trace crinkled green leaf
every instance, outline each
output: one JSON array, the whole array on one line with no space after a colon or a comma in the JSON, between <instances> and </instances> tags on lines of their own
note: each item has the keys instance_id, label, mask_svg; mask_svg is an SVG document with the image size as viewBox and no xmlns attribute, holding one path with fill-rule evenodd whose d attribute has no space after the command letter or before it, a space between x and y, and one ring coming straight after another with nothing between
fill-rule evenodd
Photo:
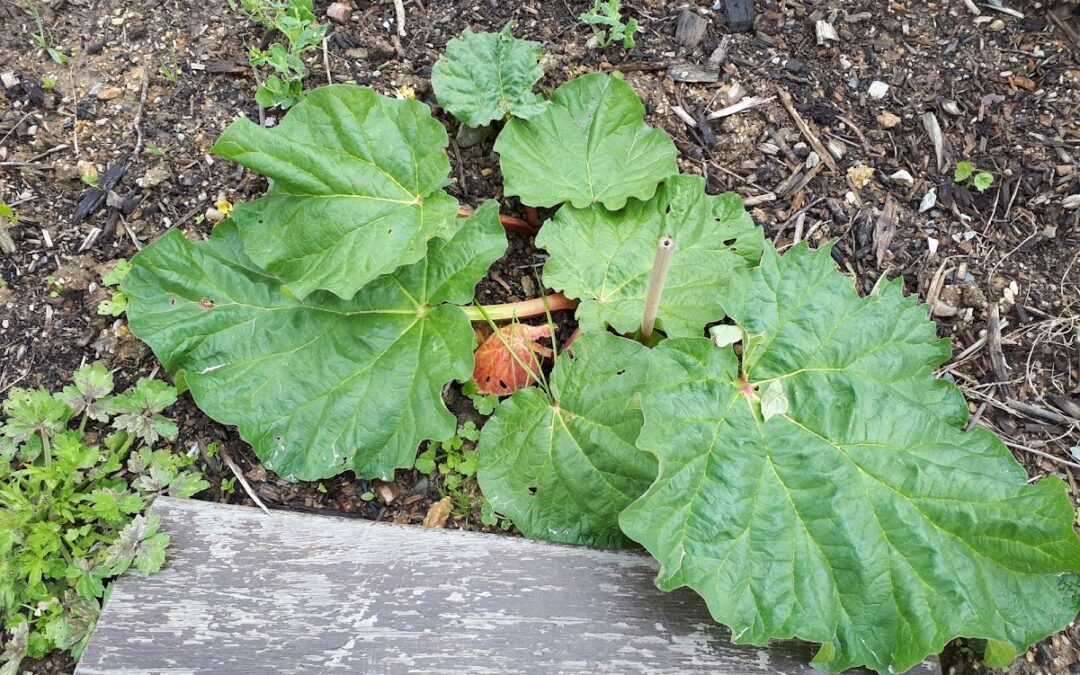
<instances>
[{"instance_id":1,"label":"crinkled green leaf","mask_svg":"<svg viewBox=\"0 0 1080 675\"><path fill-rule=\"evenodd\" d=\"M592 73L567 82L554 91L550 106L542 113L527 120L510 120L495 142L505 182L505 194L517 196L528 206L550 207L567 201L579 209L599 202L611 210L621 209L631 196L645 201L653 195L659 182L677 173L676 148L667 134L644 124L645 109L632 88L620 79L599 73Z\"/></svg>"},{"instance_id":2,"label":"crinkled green leaf","mask_svg":"<svg viewBox=\"0 0 1080 675\"><path fill-rule=\"evenodd\" d=\"M649 371L647 349L637 342L604 333L583 336L573 344L573 359L564 352L559 358L550 380L554 402L538 387L523 388L501 404L482 430L479 451L478 483L494 510L510 518L527 537L613 548L634 546L618 528L618 513L643 493L656 475L656 460L634 446L641 424L641 410L635 405L639 387Z\"/></svg>"},{"instance_id":3,"label":"crinkled green leaf","mask_svg":"<svg viewBox=\"0 0 1080 675\"><path fill-rule=\"evenodd\" d=\"M29 622L23 621L10 628L11 638L5 641L4 649L0 656L0 675L17 675L19 665L27 653L27 646L30 626ZM4 631L4 627L0 627L0 631Z\"/></svg>"},{"instance_id":4,"label":"crinkled green leaf","mask_svg":"<svg viewBox=\"0 0 1080 675\"><path fill-rule=\"evenodd\" d=\"M451 236L455 223L456 201L440 189L448 180L447 134L425 105L417 101L393 99L354 85L333 85L311 91L274 129L266 129L244 118L232 124L211 150L273 180L265 196L236 206L232 214L247 257L285 283L293 294L302 299L316 289L327 290L346 300L377 277L421 259L431 238Z\"/></svg>"},{"instance_id":5,"label":"crinkled green leaf","mask_svg":"<svg viewBox=\"0 0 1080 675\"><path fill-rule=\"evenodd\" d=\"M659 457L659 477L646 494L620 515L621 528L662 563L657 585L666 590L688 585L705 598L715 619L730 626L735 641L761 644L771 638L797 637L823 644L814 663L832 671L865 664L881 672L904 671L958 635L1005 641L1020 649L1069 623L1078 607L1058 589L1061 573L1080 568L1080 543L1072 527L1072 509L1061 481L1053 477L1028 486L1026 473L997 438L980 426L964 434L965 404L953 384L932 379L933 370L951 355L948 342L940 339L915 298L903 298L900 283L885 284L876 295L860 300L848 279L836 271L828 251L798 246L781 258L768 246L760 267L739 274L724 297L725 310L749 334L741 366L734 350L703 338L667 340L654 349L650 384L642 398L645 422L637 444ZM781 382L790 403L788 411L763 421L753 399L772 382Z\"/></svg>"},{"instance_id":6,"label":"crinkled green leaf","mask_svg":"<svg viewBox=\"0 0 1080 675\"><path fill-rule=\"evenodd\" d=\"M439 103L457 119L468 126L481 127L510 116L526 119L541 113L549 105L542 97L532 92L532 88L545 72L538 62L542 52L542 43L514 38L511 34L514 22L510 22L498 33L476 33L466 30L460 38L450 40L443 55L437 60L432 70L431 83Z\"/></svg>"},{"instance_id":7,"label":"crinkled green leaf","mask_svg":"<svg viewBox=\"0 0 1080 675\"><path fill-rule=\"evenodd\" d=\"M210 483L203 479L200 473L193 471L185 471L178 474L168 485L167 495L178 498L186 498L191 497L210 487Z\"/></svg>"},{"instance_id":8,"label":"crinkled green leaf","mask_svg":"<svg viewBox=\"0 0 1080 675\"><path fill-rule=\"evenodd\" d=\"M16 387L11 389L3 406L4 412L7 416L7 422L0 427L0 433L18 443L22 443L35 433L43 433L48 436L64 430L73 410L61 400L42 388L30 389Z\"/></svg>"},{"instance_id":9,"label":"crinkled green leaf","mask_svg":"<svg viewBox=\"0 0 1080 675\"><path fill-rule=\"evenodd\" d=\"M159 533L160 517L156 515L145 516L137 515L123 528L115 540L103 554L101 562L95 572L101 576L115 576L125 572L133 563L140 573L145 575L159 569L164 559L164 554L169 542L168 534Z\"/></svg>"},{"instance_id":10,"label":"crinkled green leaf","mask_svg":"<svg viewBox=\"0 0 1080 675\"><path fill-rule=\"evenodd\" d=\"M657 317L657 326L669 336L701 336L705 325L724 318L719 293L737 270L756 263L760 256L763 234L743 208L741 199L732 192L717 196L706 195L702 177L680 176L667 180L649 201L631 200L621 211L611 212L598 205L583 209L563 206L540 231L535 242L551 254L544 268L544 283L572 298L583 300L576 313L584 331L599 331L607 324L624 335L641 327L649 280L659 240L668 233L674 236L675 243Z\"/></svg>"},{"instance_id":11,"label":"crinkled green leaf","mask_svg":"<svg viewBox=\"0 0 1080 675\"><path fill-rule=\"evenodd\" d=\"M178 426L173 422L159 413L177 401L176 389L163 381L140 378L134 387L107 400L104 408L108 413L116 415L112 422L114 428L139 437L148 445L152 445L162 438L173 439L178 433Z\"/></svg>"},{"instance_id":12,"label":"crinkled green leaf","mask_svg":"<svg viewBox=\"0 0 1080 675\"><path fill-rule=\"evenodd\" d=\"M108 415L103 404L100 400L112 392L114 386L112 374L102 363L96 363L79 369L73 376L74 385L64 387L59 398L72 409L74 415L85 413L91 419L98 421L108 421Z\"/></svg>"},{"instance_id":13,"label":"crinkled green leaf","mask_svg":"<svg viewBox=\"0 0 1080 675\"><path fill-rule=\"evenodd\" d=\"M56 648L72 651L75 658L79 656L90 636L100 613L100 605L96 599L87 599L69 591L64 596L63 609L59 616L52 621L46 626L45 635L52 641Z\"/></svg>"},{"instance_id":14,"label":"crinkled green leaf","mask_svg":"<svg viewBox=\"0 0 1080 675\"><path fill-rule=\"evenodd\" d=\"M474 286L507 246L495 202L487 202L466 221L451 240L432 240L426 259L373 282L347 302L326 293L314 293L302 301L285 293L280 280L261 272L243 255L235 229L229 222L218 225L209 241L195 244L173 231L137 254L123 288L133 301L129 313L131 331L149 344L170 373L184 368L190 390L201 410L222 423L235 425L268 467L285 477L312 480L352 470L361 476L389 477L395 468L412 466L417 446L425 439L445 439L455 432L455 420L440 399L445 383L470 378L475 340L468 318L458 306L472 300Z\"/></svg>"},{"instance_id":15,"label":"crinkled green leaf","mask_svg":"<svg viewBox=\"0 0 1080 675\"><path fill-rule=\"evenodd\" d=\"M993 184L994 178L993 174L984 171L980 171L972 178L972 184L978 191L982 192L989 188Z\"/></svg>"}]
</instances>

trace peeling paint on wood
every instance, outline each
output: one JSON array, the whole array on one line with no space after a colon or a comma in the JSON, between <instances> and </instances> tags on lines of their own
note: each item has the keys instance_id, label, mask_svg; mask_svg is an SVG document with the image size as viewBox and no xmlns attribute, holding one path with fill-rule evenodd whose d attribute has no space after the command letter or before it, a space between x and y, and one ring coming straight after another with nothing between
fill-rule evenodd
<instances>
[{"instance_id":1,"label":"peeling paint on wood","mask_svg":"<svg viewBox=\"0 0 1080 675\"><path fill-rule=\"evenodd\" d=\"M117 583L76 673L82 675L133 673L304 673L308 672L509 674L516 673L811 673L812 644L777 641L766 648L730 645L727 631L712 621L703 602L689 590L663 593L655 588L656 563L644 555L551 544L504 536L404 526L277 511L268 516L257 509L159 497L152 508L172 538L165 569L150 577L126 574ZM925 663L910 672L926 675L941 673L936 663Z\"/></svg>"}]
</instances>

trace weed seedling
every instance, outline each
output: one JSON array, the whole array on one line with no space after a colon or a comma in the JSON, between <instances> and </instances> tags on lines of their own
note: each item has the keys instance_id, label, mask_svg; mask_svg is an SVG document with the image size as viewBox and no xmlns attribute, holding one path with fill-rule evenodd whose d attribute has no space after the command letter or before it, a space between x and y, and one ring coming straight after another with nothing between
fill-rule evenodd
<instances>
[{"instance_id":1,"label":"weed seedling","mask_svg":"<svg viewBox=\"0 0 1080 675\"><path fill-rule=\"evenodd\" d=\"M46 285L49 290L49 297L56 298L61 296L64 290L64 286L62 282L52 275L46 276Z\"/></svg>"},{"instance_id":2,"label":"weed seedling","mask_svg":"<svg viewBox=\"0 0 1080 675\"><path fill-rule=\"evenodd\" d=\"M979 170L971 163L966 161L959 161L954 172L954 182L969 188L973 188L980 192L984 191L991 187L994 181L994 176L990 172Z\"/></svg>"},{"instance_id":3,"label":"weed seedling","mask_svg":"<svg viewBox=\"0 0 1080 675\"><path fill-rule=\"evenodd\" d=\"M289 0L285 1L267 0L230 0L231 7L242 12L252 21L269 30L276 30L285 37L285 43L272 43L265 49L254 47L249 52L249 63L257 72L261 69L268 69L273 72L262 80L256 94L256 102L265 109L279 106L283 109L289 109L303 98L303 80L307 73L307 69L301 58L302 54L318 48L326 35L326 26L318 24L313 13L311 0Z\"/></svg>"},{"instance_id":4,"label":"weed seedling","mask_svg":"<svg viewBox=\"0 0 1080 675\"><path fill-rule=\"evenodd\" d=\"M462 386L462 394L470 400L477 413L483 416L490 416L495 410L498 404L498 397L493 394L484 395L479 393L477 384L474 380L470 380Z\"/></svg>"},{"instance_id":5,"label":"weed seedling","mask_svg":"<svg viewBox=\"0 0 1080 675\"><path fill-rule=\"evenodd\" d=\"M635 45L634 35L638 28L638 21L632 18L624 22L621 16L621 0L595 0L593 7L588 11L580 15L580 20L593 27L594 33L589 45L599 48L605 48L619 42L624 49L633 49Z\"/></svg>"},{"instance_id":6,"label":"weed seedling","mask_svg":"<svg viewBox=\"0 0 1080 675\"><path fill-rule=\"evenodd\" d=\"M40 13L36 4L33 0L28 0L27 7L37 26L37 32L30 34L36 44L48 54L52 60L61 65L67 62L69 57L61 51L53 47L46 30Z\"/></svg>"},{"instance_id":7,"label":"weed seedling","mask_svg":"<svg viewBox=\"0 0 1080 675\"><path fill-rule=\"evenodd\" d=\"M126 312L128 305L128 297L123 291L119 290L119 286L132 267L128 260L119 260L111 271L103 276L102 281L103 286L114 288L109 299L99 302L96 312L100 315L118 317Z\"/></svg>"}]
</instances>

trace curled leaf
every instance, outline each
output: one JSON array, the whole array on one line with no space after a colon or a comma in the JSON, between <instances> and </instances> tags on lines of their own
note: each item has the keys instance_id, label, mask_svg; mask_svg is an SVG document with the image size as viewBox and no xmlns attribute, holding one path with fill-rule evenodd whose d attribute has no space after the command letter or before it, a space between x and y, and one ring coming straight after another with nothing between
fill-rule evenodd
<instances>
[{"instance_id":1,"label":"curled leaf","mask_svg":"<svg viewBox=\"0 0 1080 675\"><path fill-rule=\"evenodd\" d=\"M553 351L537 343L538 339L551 337L551 326L546 324L537 326L514 323L501 328L499 332L492 333L476 350L473 377L479 393L506 396L533 383L541 364L541 357L551 357Z\"/></svg>"}]
</instances>

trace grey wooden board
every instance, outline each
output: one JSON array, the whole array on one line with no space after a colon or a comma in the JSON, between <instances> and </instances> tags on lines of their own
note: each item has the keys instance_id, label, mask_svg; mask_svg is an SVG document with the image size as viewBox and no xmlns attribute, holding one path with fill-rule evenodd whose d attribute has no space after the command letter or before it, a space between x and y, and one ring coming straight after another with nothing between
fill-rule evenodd
<instances>
[{"instance_id":1,"label":"grey wooden board","mask_svg":"<svg viewBox=\"0 0 1080 675\"><path fill-rule=\"evenodd\" d=\"M643 554L594 550L502 536L283 512L268 514L256 509L160 497L152 507L172 539L164 570L147 578L128 573L118 580L76 671L77 675L105 673L438 673L489 674L532 673L811 673L812 645L791 641L760 647L730 645L727 631L712 621L702 600L686 589L666 594L654 588L655 562ZM936 662L927 662L910 672L941 674Z\"/></svg>"}]
</instances>

